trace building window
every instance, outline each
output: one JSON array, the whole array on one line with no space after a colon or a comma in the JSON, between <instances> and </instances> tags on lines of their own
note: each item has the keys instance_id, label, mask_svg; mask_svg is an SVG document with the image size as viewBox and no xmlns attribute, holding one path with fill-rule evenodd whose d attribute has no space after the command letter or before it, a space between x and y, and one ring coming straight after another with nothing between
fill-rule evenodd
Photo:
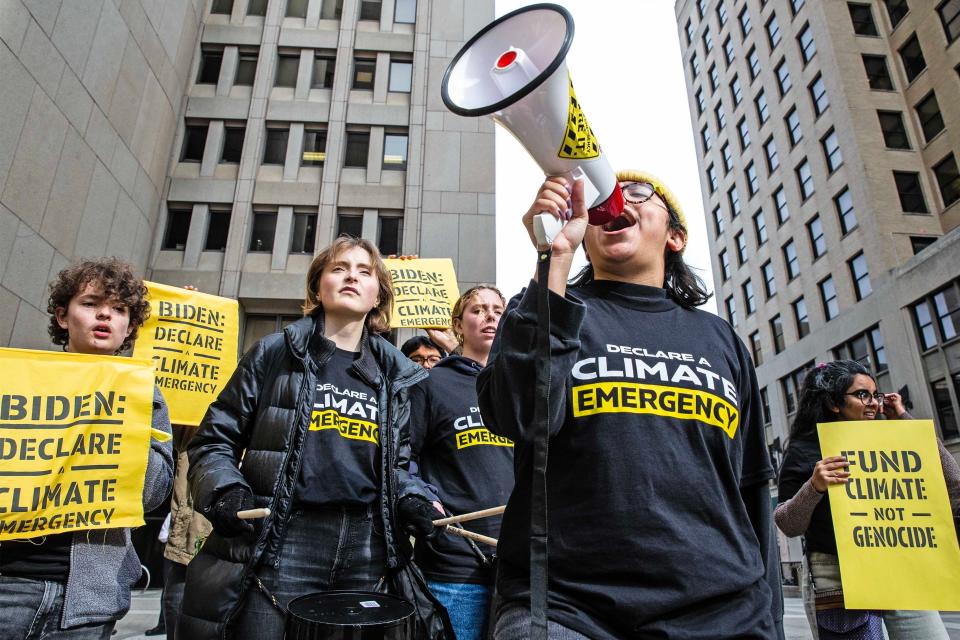
<instances>
[{"instance_id":1,"label":"building window","mask_svg":"<svg viewBox=\"0 0 960 640\"><path fill-rule=\"evenodd\" d=\"M732 186L728 191L728 200L731 212L731 218L736 218L741 212L740 200L736 186Z\"/></svg>"},{"instance_id":2,"label":"building window","mask_svg":"<svg viewBox=\"0 0 960 640\"><path fill-rule=\"evenodd\" d=\"M829 102L822 77L819 73L808 88L815 113L818 117L824 113L829 107Z\"/></svg>"},{"instance_id":3,"label":"building window","mask_svg":"<svg viewBox=\"0 0 960 640\"><path fill-rule=\"evenodd\" d=\"M759 367L763 362L762 348L760 336L760 331L755 331L749 336L752 355L755 367Z\"/></svg>"},{"instance_id":4,"label":"building window","mask_svg":"<svg viewBox=\"0 0 960 640\"><path fill-rule=\"evenodd\" d=\"M698 88L695 94L696 102L697 103L698 115L703 113L705 106L705 101L702 88Z\"/></svg>"},{"instance_id":5,"label":"building window","mask_svg":"<svg viewBox=\"0 0 960 640\"><path fill-rule=\"evenodd\" d=\"M948 207L960 198L960 173L953 153L951 153L934 167L934 172L944 204L944 207Z\"/></svg>"},{"instance_id":6,"label":"building window","mask_svg":"<svg viewBox=\"0 0 960 640\"><path fill-rule=\"evenodd\" d=\"M775 70L777 77L780 96L784 96L792 87L792 82L790 77L789 70L785 57L775 68Z\"/></svg>"},{"instance_id":7,"label":"building window","mask_svg":"<svg viewBox=\"0 0 960 640\"><path fill-rule=\"evenodd\" d=\"M924 135L926 141L928 142L944 129L944 124L936 97L935 92L931 90L915 107Z\"/></svg>"},{"instance_id":8,"label":"building window","mask_svg":"<svg viewBox=\"0 0 960 640\"><path fill-rule=\"evenodd\" d=\"M781 35L778 21L775 13L768 21L766 24L766 30L771 50L772 50L778 45L781 40Z\"/></svg>"},{"instance_id":9,"label":"building window","mask_svg":"<svg viewBox=\"0 0 960 640\"><path fill-rule=\"evenodd\" d=\"M243 353L247 352L261 339L273 333L277 333L283 330L287 325L300 319L300 315L262 315L246 314L244 325Z\"/></svg>"},{"instance_id":10,"label":"building window","mask_svg":"<svg viewBox=\"0 0 960 640\"><path fill-rule=\"evenodd\" d=\"M782 246L782 251L785 264L788 281L792 280L800 275L800 267L794 240L791 240Z\"/></svg>"},{"instance_id":11,"label":"building window","mask_svg":"<svg viewBox=\"0 0 960 640\"><path fill-rule=\"evenodd\" d=\"M242 151L245 135L245 126L228 125L225 126L222 151L220 161L222 163L239 164L242 156Z\"/></svg>"},{"instance_id":12,"label":"building window","mask_svg":"<svg viewBox=\"0 0 960 640\"><path fill-rule=\"evenodd\" d=\"M749 129L745 118L742 118L738 123L737 128L741 147L744 151L749 146L750 142L750 138Z\"/></svg>"},{"instance_id":13,"label":"building window","mask_svg":"<svg viewBox=\"0 0 960 640\"><path fill-rule=\"evenodd\" d=\"M869 85L872 90L893 90L894 86L888 70L885 56L881 55L875 55L863 54L862 58Z\"/></svg>"},{"instance_id":14,"label":"building window","mask_svg":"<svg viewBox=\"0 0 960 640\"><path fill-rule=\"evenodd\" d=\"M785 340L782 321L780 315L776 314L769 322L773 339L775 353L779 354L781 352L785 349Z\"/></svg>"},{"instance_id":15,"label":"building window","mask_svg":"<svg viewBox=\"0 0 960 640\"><path fill-rule=\"evenodd\" d=\"M805 158L795 169L795 173L797 180L800 193L803 200L806 200L814 194L815 190L811 171L807 159Z\"/></svg>"},{"instance_id":16,"label":"building window","mask_svg":"<svg viewBox=\"0 0 960 640\"><path fill-rule=\"evenodd\" d=\"M416 0L396 0L395 4L394 23L414 24L416 16Z\"/></svg>"},{"instance_id":17,"label":"building window","mask_svg":"<svg viewBox=\"0 0 960 640\"><path fill-rule=\"evenodd\" d=\"M933 322L927 300L924 300L911 306L918 331L920 336L922 349L925 351L934 347L939 343L933 326Z\"/></svg>"},{"instance_id":18,"label":"building window","mask_svg":"<svg viewBox=\"0 0 960 640\"><path fill-rule=\"evenodd\" d=\"M362 232L363 220L362 215L338 214L337 221L337 237L344 236L348 236L356 238L362 238Z\"/></svg>"},{"instance_id":19,"label":"building window","mask_svg":"<svg viewBox=\"0 0 960 640\"><path fill-rule=\"evenodd\" d=\"M948 43L951 43L960 36L960 0L944 0L937 8L937 9Z\"/></svg>"},{"instance_id":20,"label":"building window","mask_svg":"<svg viewBox=\"0 0 960 640\"><path fill-rule=\"evenodd\" d=\"M764 286L766 298L769 299L776 295L777 290L773 266L771 261L768 261L761 266L761 271L764 281Z\"/></svg>"},{"instance_id":21,"label":"building window","mask_svg":"<svg viewBox=\"0 0 960 640\"><path fill-rule=\"evenodd\" d=\"M699 19L700 18L701 20L704 16L707 0L697 0L696 5L697 10Z\"/></svg>"},{"instance_id":22,"label":"building window","mask_svg":"<svg viewBox=\"0 0 960 640\"><path fill-rule=\"evenodd\" d=\"M810 325L806 306L804 298L802 296L791 303L797 331L798 338L801 339L810 333Z\"/></svg>"},{"instance_id":23,"label":"building window","mask_svg":"<svg viewBox=\"0 0 960 640\"><path fill-rule=\"evenodd\" d=\"M308 5L308 0L287 0L287 4L285 14L286 17L291 17L305 19L306 17Z\"/></svg>"},{"instance_id":24,"label":"building window","mask_svg":"<svg viewBox=\"0 0 960 640\"><path fill-rule=\"evenodd\" d=\"M372 20L379 21L381 16L382 3L381 0L360 0L360 9L359 20Z\"/></svg>"},{"instance_id":25,"label":"building window","mask_svg":"<svg viewBox=\"0 0 960 640\"><path fill-rule=\"evenodd\" d=\"M705 27L702 39L704 46L704 51L709 54L710 50L712 49L713 43L712 36L710 32L709 27Z\"/></svg>"},{"instance_id":26,"label":"building window","mask_svg":"<svg viewBox=\"0 0 960 640\"><path fill-rule=\"evenodd\" d=\"M165 250L184 250L188 236L192 212L192 208L175 208L168 205L168 212L162 248Z\"/></svg>"},{"instance_id":27,"label":"building window","mask_svg":"<svg viewBox=\"0 0 960 640\"><path fill-rule=\"evenodd\" d=\"M752 31L752 26L750 16L748 11L746 7L740 12L738 17L743 38L746 39L746 36Z\"/></svg>"},{"instance_id":28,"label":"building window","mask_svg":"<svg viewBox=\"0 0 960 640\"><path fill-rule=\"evenodd\" d=\"M758 175L753 162L750 162L746 168L745 173L749 195L752 197L759 191L759 182Z\"/></svg>"},{"instance_id":29,"label":"building window","mask_svg":"<svg viewBox=\"0 0 960 640\"><path fill-rule=\"evenodd\" d=\"M762 88L755 99L755 104L759 121L762 126L769 118L769 113L768 106L764 91L763 92Z\"/></svg>"},{"instance_id":30,"label":"building window","mask_svg":"<svg viewBox=\"0 0 960 640\"><path fill-rule=\"evenodd\" d=\"M334 80L336 60L336 52L316 51L314 57L312 72L311 85L311 89L332 89Z\"/></svg>"},{"instance_id":31,"label":"building window","mask_svg":"<svg viewBox=\"0 0 960 640\"><path fill-rule=\"evenodd\" d=\"M730 324L734 327L738 327L735 298L732 295L726 298L725 303L727 318Z\"/></svg>"},{"instance_id":32,"label":"building window","mask_svg":"<svg viewBox=\"0 0 960 640\"><path fill-rule=\"evenodd\" d=\"M834 197L834 203L839 219L842 233L845 235L851 231L857 226L857 222L852 199L849 189L845 187L843 190Z\"/></svg>"},{"instance_id":33,"label":"building window","mask_svg":"<svg viewBox=\"0 0 960 640\"><path fill-rule=\"evenodd\" d=\"M827 250L824 232L822 226L821 220L819 215L815 215L807 224L808 236L810 240L812 254L815 260L825 254Z\"/></svg>"},{"instance_id":34,"label":"building window","mask_svg":"<svg viewBox=\"0 0 960 640\"><path fill-rule=\"evenodd\" d=\"M233 0L213 0L210 13L215 14L229 15L232 13L233 5Z\"/></svg>"},{"instance_id":35,"label":"building window","mask_svg":"<svg viewBox=\"0 0 960 640\"><path fill-rule=\"evenodd\" d=\"M874 354L875 370L879 372L888 370L889 367L885 351L885 344L878 325L867 331L870 344Z\"/></svg>"},{"instance_id":36,"label":"building window","mask_svg":"<svg viewBox=\"0 0 960 640\"><path fill-rule=\"evenodd\" d=\"M909 10L907 0L883 0L885 6L891 23L891 28L894 30Z\"/></svg>"},{"instance_id":37,"label":"building window","mask_svg":"<svg viewBox=\"0 0 960 640\"><path fill-rule=\"evenodd\" d=\"M799 115L795 107L788 112L786 119L788 133L792 146L796 146L803 137L802 131L800 127L800 120Z\"/></svg>"},{"instance_id":38,"label":"building window","mask_svg":"<svg viewBox=\"0 0 960 640\"><path fill-rule=\"evenodd\" d=\"M742 100L742 92L740 83L738 77L734 75L734 77L730 84L731 95L735 106L739 105Z\"/></svg>"},{"instance_id":39,"label":"building window","mask_svg":"<svg viewBox=\"0 0 960 640\"><path fill-rule=\"evenodd\" d=\"M848 2L848 7L855 34L863 36L877 36L878 32L875 23L873 19L870 5L852 2Z\"/></svg>"},{"instance_id":40,"label":"building window","mask_svg":"<svg viewBox=\"0 0 960 640\"><path fill-rule=\"evenodd\" d=\"M805 64L810 62L810 61L816 53L816 45L809 24L805 24L797 38L797 40L800 50L801 56Z\"/></svg>"},{"instance_id":41,"label":"building window","mask_svg":"<svg viewBox=\"0 0 960 640\"><path fill-rule=\"evenodd\" d=\"M408 135L405 133L386 133L384 137L384 147L382 165L384 170L406 170L407 166L407 157Z\"/></svg>"},{"instance_id":42,"label":"building window","mask_svg":"<svg viewBox=\"0 0 960 640\"><path fill-rule=\"evenodd\" d=\"M732 152L730 151L730 147L728 143L725 143L721 150L723 158L724 167L725 171L725 175L731 171L733 167L733 163Z\"/></svg>"},{"instance_id":43,"label":"building window","mask_svg":"<svg viewBox=\"0 0 960 640\"><path fill-rule=\"evenodd\" d=\"M201 51L201 56L196 83L199 84L210 84L217 85L222 64L223 52L222 48L211 48L207 46L202 46Z\"/></svg>"},{"instance_id":44,"label":"building window","mask_svg":"<svg viewBox=\"0 0 960 640\"><path fill-rule=\"evenodd\" d=\"M910 236L911 245L914 255L916 255L934 243L939 238L935 236Z\"/></svg>"},{"instance_id":45,"label":"building window","mask_svg":"<svg viewBox=\"0 0 960 640\"><path fill-rule=\"evenodd\" d=\"M926 67L925 61L919 41L914 33L907 42L898 50L908 82L912 82Z\"/></svg>"},{"instance_id":46,"label":"building window","mask_svg":"<svg viewBox=\"0 0 960 640\"><path fill-rule=\"evenodd\" d=\"M388 91L402 93L410 93L412 85L412 75L413 65L411 61L395 60L391 58L390 65L390 73L388 87Z\"/></svg>"},{"instance_id":47,"label":"building window","mask_svg":"<svg viewBox=\"0 0 960 640\"><path fill-rule=\"evenodd\" d=\"M692 42L695 31L694 27L692 23L692 20L688 19L685 28L687 43L689 46Z\"/></svg>"},{"instance_id":48,"label":"building window","mask_svg":"<svg viewBox=\"0 0 960 640\"><path fill-rule=\"evenodd\" d=\"M706 172L710 193L714 193L718 186L718 180L715 169L714 165L712 163L707 167Z\"/></svg>"},{"instance_id":49,"label":"building window","mask_svg":"<svg viewBox=\"0 0 960 640\"><path fill-rule=\"evenodd\" d=\"M719 257L721 269L722 280L724 281L728 280L731 274L731 267L726 248L720 252Z\"/></svg>"},{"instance_id":50,"label":"building window","mask_svg":"<svg viewBox=\"0 0 960 640\"><path fill-rule=\"evenodd\" d=\"M247 7L247 16L265 16L268 4L268 0L249 0Z\"/></svg>"},{"instance_id":51,"label":"building window","mask_svg":"<svg viewBox=\"0 0 960 640\"><path fill-rule=\"evenodd\" d=\"M718 131L722 131L725 126L725 114L723 110L722 102L718 103L714 111L717 123Z\"/></svg>"},{"instance_id":52,"label":"building window","mask_svg":"<svg viewBox=\"0 0 960 640\"><path fill-rule=\"evenodd\" d=\"M778 220L778 225L784 224L790 217L787 201L784 188L780 185L775 191L773 195L773 199Z\"/></svg>"},{"instance_id":53,"label":"building window","mask_svg":"<svg viewBox=\"0 0 960 640\"><path fill-rule=\"evenodd\" d=\"M763 150L767 157L767 172L772 176L774 171L776 171L780 166L780 156L777 155L777 143L773 141L773 136L770 136L763 144Z\"/></svg>"},{"instance_id":54,"label":"building window","mask_svg":"<svg viewBox=\"0 0 960 640\"><path fill-rule=\"evenodd\" d=\"M711 65L711 66L708 72L710 81L711 92L715 92L719 84L719 74L716 68L716 65Z\"/></svg>"},{"instance_id":55,"label":"building window","mask_svg":"<svg viewBox=\"0 0 960 640\"><path fill-rule=\"evenodd\" d=\"M862 251L848 261L851 275L853 279L857 300L861 300L868 296L872 291L866 260Z\"/></svg>"},{"instance_id":56,"label":"building window","mask_svg":"<svg viewBox=\"0 0 960 640\"><path fill-rule=\"evenodd\" d=\"M234 81L234 85L239 86L252 86L254 82L258 60L258 53L255 51L240 51L238 55L238 61Z\"/></svg>"},{"instance_id":57,"label":"building window","mask_svg":"<svg viewBox=\"0 0 960 640\"><path fill-rule=\"evenodd\" d=\"M957 337L960 326L960 297L958 294L956 285L951 285L934 294L933 299L941 336L944 341L949 341Z\"/></svg>"},{"instance_id":58,"label":"building window","mask_svg":"<svg viewBox=\"0 0 960 640\"><path fill-rule=\"evenodd\" d=\"M790 0L791 10L794 16L798 13L805 3L805 0Z\"/></svg>"},{"instance_id":59,"label":"building window","mask_svg":"<svg viewBox=\"0 0 960 640\"><path fill-rule=\"evenodd\" d=\"M301 164L304 166L323 166L326 156L325 149L327 138L327 129L311 127L304 130L303 147L301 158Z\"/></svg>"},{"instance_id":60,"label":"building window","mask_svg":"<svg viewBox=\"0 0 960 640\"><path fill-rule=\"evenodd\" d=\"M747 54L747 58L749 66L749 70L751 81L755 79L759 75L761 68L758 54L754 45Z\"/></svg>"},{"instance_id":61,"label":"building window","mask_svg":"<svg viewBox=\"0 0 960 640\"><path fill-rule=\"evenodd\" d=\"M712 213L714 221L716 233L718 236L722 234L724 230L724 221L721 210L719 204L713 209Z\"/></svg>"},{"instance_id":62,"label":"building window","mask_svg":"<svg viewBox=\"0 0 960 640\"><path fill-rule=\"evenodd\" d=\"M716 11L717 15L718 23L721 28L723 27L727 19L727 11L726 6L724 0L719 0Z\"/></svg>"},{"instance_id":63,"label":"building window","mask_svg":"<svg viewBox=\"0 0 960 640\"><path fill-rule=\"evenodd\" d=\"M728 67L734 62L735 56L735 51L734 46L732 42L732 39L729 35L725 40L723 45L724 51L724 55L725 61Z\"/></svg>"},{"instance_id":64,"label":"building window","mask_svg":"<svg viewBox=\"0 0 960 640\"><path fill-rule=\"evenodd\" d=\"M314 254L315 242L317 215L315 212L296 212L295 210L293 217L291 244L290 253Z\"/></svg>"},{"instance_id":65,"label":"building window","mask_svg":"<svg viewBox=\"0 0 960 640\"><path fill-rule=\"evenodd\" d=\"M221 252L225 251L228 237L231 214L231 210L224 210L210 209L208 217L207 233L204 244L204 251L210 251Z\"/></svg>"},{"instance_id":66,"label":"building window","mask_svg":"<svg viewBox=\"0 0 960 640\"><path fill-rule=\"evenodd\" d=\"M898 111L878 111L878 118L886 147L894 149L910 149L910 146L905 127L903 122L902 113Z\"/></svg>"},{"instance_id":67,"label":"building window","mask_svg":"<svg viewBox=\"0 0 960 640\"><path fill-rule=\"evenodd\" d=\"M285 164L289 132L288 127L273 127L267 126L262 164L267 165L281 165Z\"/></svg>"},{"instance_id":68,"label":"building window","mask_svg":"<svg viewBox=\"0 0 960 640\"><path fill-rule=\"evenodd\" d=\"M300 56L295 54L278 54L277 68L275 82L275 87L286 87L291 88L296 87L299 68Z\"/></svg>"},{"instance_id":69,"label":"building window","mask_svg":"<svg viewBox=\"0 0 960 640\"><path fill-rule=\"evenodd\" d=\"M710 150L712 145L712 137L707 124L701 130L701 138L704 150L705 153Z\"/></svg>"},{"instance_id":70,"label":"building window","mask_svg":"<svg viewBox=\"0 0 960 640\"><path fill-rule=\"evenodd\" d=\"M323 0L321 11L320 18L324 20L340 20L342 13L342 6L343 0Z\"/></svg>"},{"instance_id":71,"label":"building window","mask_svg":"<svg viewBox=\"0 0 960 640\"><path fill-rule=\"evenodd\" d=\"M249 252L272 252L276 230L277 216L277 212L254 212L252 230L249 248Z\"/></svg>"},{"instance_id":72,"label":"building window","mask_svg":"<svg viewBox=\"0 0 960 640\"><path fill-rule=\"evenodd\" d=\"M941 432L944 440L952 440L960 437L955 410L950 397L947 379L931 382L934 403ZM955 391L960 396L960 374L953 374L952 379Z\"/></svg>"},{"instance_id":73,"label":"building window","mask_svg":"<svg viewBox=\"0 0 960 640\"><path fill-rule=\"evenodd\" d=\"M757 245L761 246L766 243L768 236L762 209L756 212L753 217L753 222Z\"/></svg>"},{"instance_id":74,"label":"building window","mask_svg":"<svg viewBox=\"0 0 960 640\"><path fill-rule=\"evenodd\" d=\"M744 232L742 231L735 236L735 240L737 253L738 265L742 266L748 260L748 252Z\"/></svg>"},{"instance_id":75,"label":"building window","mask_svg":"<svg viewBox=\"0 0 960 640\"><path fill-rule=\"evenodd\" d=\"M913 172L906 172L894 171L893 175L901 205L902 211L910 213L928 213L920 181L919 173Z\"/></svg>"},{"instance_id":76,"label":"building window","mask_svg":"<svg viewBox=\"0 0 960 640\"><path fill-rule=\"evenodd\" d=\"M184 129L184 138L180 158L180 162L202 162L206 141L208 129L207 123L190 125L189 123Z\"/></svg>"},{"instance_id":77,"label":"building window","mask_svg":"<svg viewBox=\"0 0 960 640\"><path fill-rule=\"evenodd\" d=\"M832 276L829 276L817 284L820 292L821 302L823 307L825 320L829 321L836 317L839 313L839 305L838 298Z\"/></svg>"},{"instance_id":78,"label":"building window","mask_svg":"<svg viewBox=\"0 0 960 640\"><path fill-rule=\"evenodd\" d=\"M756 302L752 284L752 282L749 278L742 286L742 290L745 302L745 306L746 314L749 315L753 314L756 310Z\"/></svg>"},{"instance_id":79,"label":"building window","mask_svg":"<svg viewBox=\"0 0 960 640\"><path fill-rule=\"evenodd\" d=\"M374 86L376 63L375 58L363 57L354 57L354 71L352 88L362 90L372 90Z\"/></svg>"},{"instance_id":80,"label":"building window","mask_svg":"<svg viewBox=\"0 0 960 640\"><path fill-rule=\"evenodd\" d=\"M346 150L344 164L345 167L366 167L368 162L370 135L368 131L347 131L346 140Z\"/></svg>"},{"instance_id":81,"label":"building window","mask_svg":"<svg viewBox=\"0 0 960 640\"><path fill-rule=\"evenodd\" d=\"M829 174L835 172L843 163L843 158L841 153L837 134L832 127L825 136L820 140Z\"/></svg>"},{"instance_id":82,"label":"building window","mask_svg":"<svg viewBox=\"0 0 960 640\"><path fill-rule=\"evenodd\" d=\"M382 255L401 255L402 216L394 215L380 215L378 222L378 247Z\"/></svg>"},{"instance_id":83,"label":"building window","mask_svg":"<svg viewBox=\"0 0 960 640\"><path fill-rule=\"evenodd\" d=\"M882 335L879 330L879 324L862 333L856 335L832 350L833 355L835 359L848 359L858 362L876 374L886 371L888 367Z\"/></svg>"}]
</instances>

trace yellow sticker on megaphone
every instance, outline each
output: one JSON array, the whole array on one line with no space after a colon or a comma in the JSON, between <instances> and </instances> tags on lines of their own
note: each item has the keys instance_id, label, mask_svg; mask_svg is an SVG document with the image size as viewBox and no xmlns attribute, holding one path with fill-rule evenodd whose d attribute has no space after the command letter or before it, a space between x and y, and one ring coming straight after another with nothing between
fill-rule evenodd
<instances>
[{"instance_id":1,"label":"yellow sticker on megaphone","mask_svg":"<svg viewBox=\"0 0 960 640\"><path fill-rule=\"evenodd\" d=\"M568 76L569 86L569 100L567 124L558 154L559 158L579 160L595 158L600 155L600 147L576 98L572 82Z\"/></svg>"}]
</instances>

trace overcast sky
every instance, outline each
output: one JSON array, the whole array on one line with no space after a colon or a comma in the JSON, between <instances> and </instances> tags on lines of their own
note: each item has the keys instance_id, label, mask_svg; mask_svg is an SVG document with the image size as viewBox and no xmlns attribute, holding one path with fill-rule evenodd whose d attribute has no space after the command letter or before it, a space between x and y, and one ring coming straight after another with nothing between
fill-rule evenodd
<instances>
[{"instance_id":1,"label":"overcast sky","mask_svg":"<svg viewBox=\"0 0 960 640\"><path fill-rule=\"evenodd\" d=\"M712 291L713 284L692 130L672 0L554 0L572 13L575 24L575 35L567 62L579 101L600 144L615 170L619 168L643 169L659 176L678 196L687 218L690 236L685 258L697 269ZM535 254L519 219L532 202L543 179L542 172L510 133L498 126L496 136L497 284L508 298L525 286L535 266ZM496 0L497 17L534 2L518 0ZM716 312L713 299L704 307Z\"/></svg>"}]
</instances>

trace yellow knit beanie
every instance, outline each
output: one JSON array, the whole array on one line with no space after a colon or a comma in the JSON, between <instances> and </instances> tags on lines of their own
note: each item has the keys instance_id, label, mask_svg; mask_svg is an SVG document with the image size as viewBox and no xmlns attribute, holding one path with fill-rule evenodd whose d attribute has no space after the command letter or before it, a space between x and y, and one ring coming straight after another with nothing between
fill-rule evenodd
<instances>
[{"instance_id":1,"label":"yellow knit beanie","mask_svg":"<svg viewBox=\"0 0 960 640\"><path fill-rule=\"evenodd\" d=\"M684 214L677 198L671 190L660 180L655 176L646 172L635 170L625 170L617 172L617 179L621 182L646 182L653 186L656 192L664 201L679 221L685 233L688 231Z\"/></svg>"}]
</instances>

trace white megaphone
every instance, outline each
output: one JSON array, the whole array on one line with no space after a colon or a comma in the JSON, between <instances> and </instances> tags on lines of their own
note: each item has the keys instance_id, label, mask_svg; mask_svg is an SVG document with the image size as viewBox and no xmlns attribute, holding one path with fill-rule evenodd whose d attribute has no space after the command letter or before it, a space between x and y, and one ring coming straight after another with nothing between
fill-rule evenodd
<instances>
[{"instance_id":1,"label":"white megaphone","mask_svg":"<svg viewBox=\"0 0 960 640\"><path fill-rule=\"evenodd\" d=\"M463 46L446 69L441 86L442 99L450 110L461 116L491 116L515 136L547 175L563 175L573 179L585 178L585 195L591 224L602 225L619 216L623 209L623 197L614 172L604 155L575 96L565 61L574 33L573 17L564 7L543 3L520 8L486 25ZM547 213L535 217L535 233L540 244L550 244L564 224Z\"/></svg>"}]
</instances>

